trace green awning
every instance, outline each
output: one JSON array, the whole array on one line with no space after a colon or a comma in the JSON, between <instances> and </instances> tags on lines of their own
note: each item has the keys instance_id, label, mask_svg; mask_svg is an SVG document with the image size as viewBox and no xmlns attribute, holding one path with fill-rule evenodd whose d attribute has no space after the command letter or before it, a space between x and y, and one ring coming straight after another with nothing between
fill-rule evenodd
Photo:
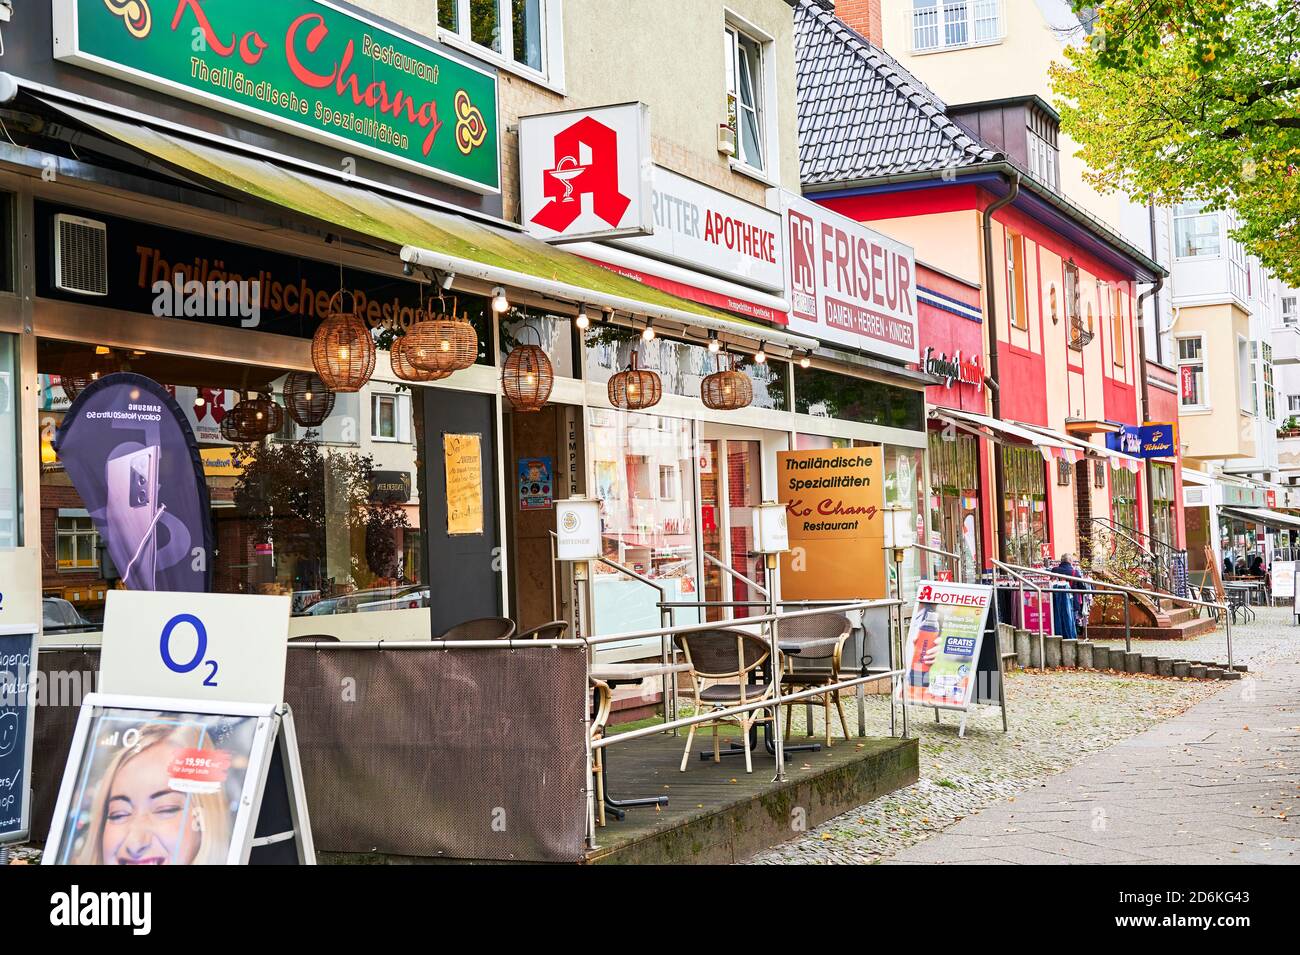
<instances>
[{"instance_id":1,"label":"green awning","mask_svg":"<svg viewBox=\"0 0 1300 955\"><path fill-rule=\"evenodd\" d=\"M817 342L686 300L625 277L513 228L509 223L494 224L304 172L225 146L199 141L61 103L49 103L77 122L183 173L347 231L391 244L404 260L498 285L531 291L576 304L586 304L703 329L730 333L748 341L763 341L794 349L815 350Z\"/></svg>"}]
</instances>

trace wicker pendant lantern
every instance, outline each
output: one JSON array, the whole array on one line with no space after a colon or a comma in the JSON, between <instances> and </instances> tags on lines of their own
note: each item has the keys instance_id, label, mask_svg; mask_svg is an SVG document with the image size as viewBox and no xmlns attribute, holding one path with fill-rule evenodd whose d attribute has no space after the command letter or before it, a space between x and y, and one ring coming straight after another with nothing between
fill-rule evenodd
<instances>
[{"instance_id":1,"label":"wicker pendant lantern","mask_svg":"<svg viewBox=\"0 0 1300 955\"><path fill-rule=\"evenodd\" d=\"M748 376L733 367L725 370L721 369L721 357L718 371L702 380L701 397L705 407L715 410L738 410L751 406L753 399L753 386Z\"/></svg>"},{"instance_id":2,"label":"wicker pendant lantern","mask_svg":"<svg viewBox=\"0 0 1300 955\"><path fill-rule=\"evenodd\" d=\"M396 339L391 346L390 355L390 361L394 374L404 381L415 383L429 383L442 380L450 376L450 371L429 371L416 367L410 360L407 352L409 335L405 335Z\"/></svg>"},{"instance_id":3,"label":"wicker pendant lantern","mask_svg":"<svg viewBox=\"0 0 1300 955\"><path fill-rule=\"evenodd\" d=\"M336 396L315 373L296 371L287 375L283 388L284 410L293 421L305 428L319 428L332 413L336 402Z\"/></svg>"},{"instance_id":4,"label":"wicker pendant lantern","mask_svg":"<svg viewBox=\"0 0 1300 955\"><path fill-rule=\"evenodd\" d=\"M466 317L457 317L454 304L451 314L437 314L416 323L406 332L405 359L420 371L453 373L473 366L478 359L479 343L477 332Z\"/></svg>"},{"instance_id":5,"label":"wicker pendant lantern","mask_svg":"<svg viewBox=\"0 0 1300 955\"><path fill-rule=\"evenodd\" d=\"M279 405L275 403L267 393L263 393L252 399L244 398L231 409L221 423L221 434L227 440L242 444L259 442L267 436L280 430L283 424L283 412Z\"/></svg>"},{"instance_id":6,"label":"wicker pendant lantern","mask_svg":"<svg viewBox=\"0 0 1300 955\"><path fill-rule=\"evenodd\" d=\"M553 389L554 375L552 363L541 345L519 344L511 351L503 365L502 380L503 392L516 412L530 413L539 411L547 402Z\"/></svg>"},{"instance_id":7,"label":"wicker pendant lantern","mask_svg":"<svg viewBox=\"0 0 1300 955\"><path fill-rule=\"evenodd\" d=\"M340 289L330 300L328 314L315 333L312 345L313 366L320 379L332 392L351 393L360 391L371 378L376 364L376 348L369 329L354 309L343 312L342 303L344 292Z\"/></svg>"},{"instance_id":8,"label":"wicker pendant lantern","mask_svg":"<svg viewBox=\"0 0 1300 955\"><path fill-rule=\"evenodd\" d=\"M608 384L608 397L613 406L624 410L639 411L648 409L658 404L662 396L662 379L655 371L638 369L638 354L633 351L628 369L611 377Z\"/></svg>"}]
</instances>

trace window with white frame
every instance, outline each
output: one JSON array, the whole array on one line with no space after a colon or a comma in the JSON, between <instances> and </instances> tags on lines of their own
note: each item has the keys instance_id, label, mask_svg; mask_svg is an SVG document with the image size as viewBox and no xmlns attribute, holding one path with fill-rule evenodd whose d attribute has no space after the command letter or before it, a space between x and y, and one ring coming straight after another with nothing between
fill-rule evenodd
<instances>
[{"instance_id":1,"label":"window with white frame","mask_svg":"<svg viewBox=\"0 0 1300 955\"><path fill-rule=\"evenodd\" d=\"M913 0L912 20L913 28L913 49L917 52L948 49L998 42L1004 37L1001 0Z\"/></svg>"},{"instance_id":2,"label":"window with white frame","mask_svg":"<svg viewBox=\"0 0 1300 955\"><path fill-rule=\"evenodd\" d=\"M1053 189L1057 187L1056 177L1057 157L1058 150L1044 139L1033 131L1028 130L1028 149L1030 173L1042 183Z\"/></svg>"},{"instance_id":3,"label":"window with white frame","mask_svg":"<svg viewBox=\"0 0 1300 955\"><path fill-rule=\"evenodd\" d=\"M1300 312L1297 311L1297 297L1293 295L1289 296L1283 296L1281 299L1281 313L1283 325L1294 325L1300 317Z\"/></svg>"},{"instance_id":4,"label":"window with white frame","mask_svg":"<svg viewBox=\"0 0 1300 955\"><path fill-rule=\"evenodd\" d=\"M1178 365L1180 384L1180 406L1186 408L1205 408L1208 404L1207 382L1203 348L1203 340L1200 335L1178 338Z\"/></svg>"},{"instance_id":5,"label":"window with white frame","mask_svg":"<svg viewBox=\"0 0 1300 955\"><path fill-rule=\"evenodd\" d=\"M1218 212L1204 211L1205 203L1183 203L1174 208L1174 217L1176 256L1180 258L1201 257L1218 257L1221 253L1220 216Z\"/></svg>"},{"instance_id":6,"label":"window with white frame","mask_svg":"<svg viewBox=\"0 0 1300 955\"><path fill-rule=\"evenodd\" d=\"M1292 394L1288 396L1288 412L1294 414L1300 412L1300 394Z\"/></svg>"},{"instance_id":7,"label":"window with white frame","mask_svg":"<svg viewBox=\"0 0 1300 955\"><path fill-rule=\"evenodd\" d=\"M675 467L660 465L659 470L660 491L659 498L666 501L672 501L677 499L677 491L678 483L677 476L678 472Z\"/></svg>"},{"instance_id":8,"label":"window with white frame","mask_svg":"<svg viewBox=\"0 0 1300 955\"><path fill-rule=\"evenodd\" d=\"M1243 411L1253 415L1258 413L1256 358L1257 354L1255 342L1249 342L1243 337L1238 337L1238 346L1237 350L1240 406Z\"/></svg>"},{"instance_id":9,"label":"window with white frame","mask_svg":"<svg viewBox=\"0 0 1300 955\"><path fill-rule=\"evenodd\" d=\"M764 99L766 75L765 49L764 44L729 24L725 29L725 40L728 122L736 139L737 159L741 164L761 172L766 171L766 119Z\"/></svg>"},{"instance_id":10,"label":"window with white frame","mask_svg":"<svg viewBox=\"0 0 1300 955\"><path fill-rule=\"evenodd\" d=\"M410 443L410 395L388 394L374 394L372 398L371 436L374 441Z\"/></svg>"},{"instance_id":11,"label":"window with white frame","mask_svg":"<svg viewBox=\"0 0 1300 955\"><path fill-rule=\"evenodd\" d=\"M1265 343L1262 346L1262 371L1264 390L1264 402L1266 419L1270 422L1276 420L1276 391L1274 373L1273 353L1271 344Z\"/></svg>"},{"instance_id":12,"label":"window with white frame","mask_svg":"<svg viewBox=\"0 0 1300 955\"><path fill-rule=\"evenodd\" d=\"M548 74L548 46L551 36L547 17L558 11L558 0L437 0L438 25L442 30L492 53L508 63L544 75Z\"/></svg>"},{"instance_id":13,"label":"window with white frame","mask_svg":"<svg viewBox=\"0 0 1300 955\"><path fill-rule=\"evenodd\" d=\"M68 571L97 569L99 565L97 550L98 534L88 513L72 511L65 511L56 516L55 533L57 562L59 569Z\"/></svg>"}]
</instances>

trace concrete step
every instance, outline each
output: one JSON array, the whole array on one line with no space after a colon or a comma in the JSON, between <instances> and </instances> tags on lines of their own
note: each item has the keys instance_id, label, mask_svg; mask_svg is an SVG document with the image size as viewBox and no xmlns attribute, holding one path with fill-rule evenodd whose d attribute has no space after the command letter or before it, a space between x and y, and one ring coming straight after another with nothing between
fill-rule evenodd
<instances>
[{"instance_id":1,"label":"concrete step","mask_svg":"<svg viewBox=\"0 0 1300 955\"><path fill-rule=\"evenodd\" d=\"M1181 640L1214 632L1217 628L1213 619L1203 617L1199 619L1188 619L1167 627L1132 627L1131 634L1134 639ZM1080 635L1092 640L1122 640L1126 634L1123 624L1117 625L1095 625L1087 627L1085 633Z\"/></svg>"}]
</instances>

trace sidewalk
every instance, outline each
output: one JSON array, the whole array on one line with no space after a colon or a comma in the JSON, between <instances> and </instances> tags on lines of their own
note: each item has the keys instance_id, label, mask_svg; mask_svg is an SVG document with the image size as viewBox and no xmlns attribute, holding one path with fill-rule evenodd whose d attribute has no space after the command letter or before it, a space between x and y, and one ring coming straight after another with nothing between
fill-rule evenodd
<instances>
[{"instance_id":1,"label":"sidewalk","mask_svg":"<svg viewBox=\"0 0 1300 955\"><path fill-rule=\"evenodd\" d=\"M998 803L893 856L889 863L1032 864L1105 863L1130 864L1300 864L1300 648L1289 648L1266 667L1177 716L1089 758L1035 788Z\"/></svg>"}]
</instances>

